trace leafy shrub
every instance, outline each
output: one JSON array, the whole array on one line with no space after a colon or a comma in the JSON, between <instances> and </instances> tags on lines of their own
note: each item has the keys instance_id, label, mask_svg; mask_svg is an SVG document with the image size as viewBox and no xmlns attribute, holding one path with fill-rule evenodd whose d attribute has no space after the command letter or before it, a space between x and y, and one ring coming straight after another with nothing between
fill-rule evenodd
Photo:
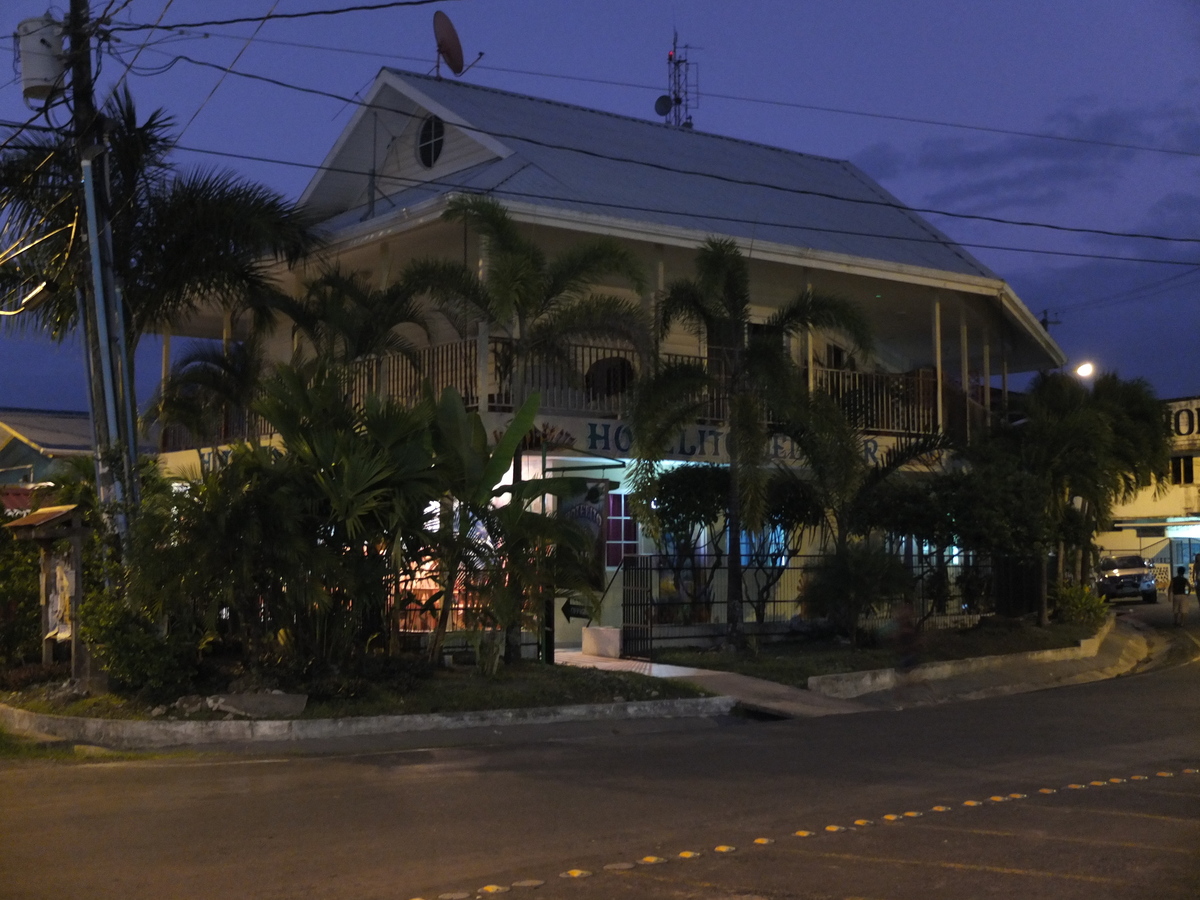
<instances>
[{"instance_id":1,"label":"leafy shrub","mask_svg":"<svg viewBox=\"0 0 1200 900\"><path fill-rule=\"evenodd\" d=\"M912 585L908 571L898 559L883 549L863 544L853 544L828 556L814 569L802 588L800 599L820 615L824 615L856 645L863 636L858 629L859 619L873 607L889 607L902 600L911 593Z\"/></svg>"},{"instance_id":2,"label":"leafy shrub","mask_svg":"<svg viewBox=\"0 0 1200 900\"><path fill-rule=\"evenodd\" d=\"M1061 586L1056 594L1056 616L1059 621L1068 624L1077 624L1098 626L1103 623L1109 613L1107 603L1093 592L1090 587L1083 585Z\"/></svg>"},{"instance_id":3,"label":"leafy shrub","mask_svg":"<svg viewBox=\"0 0 1200 900\"><path fill-rule=\"evenodd\" d=\"M115 691L140 694L150 700L169 699L187 692L196 673L196 648L189 640L176 636L163 636L147 614L130 606L113 591L102 591L88 598L81 611L81 633L107 670L110 684Z\"/></svg>"},{"instance_id":4,"label":"leafy shrub","mask_svg":"<svg viewBox=\"0 0 1200 900\"><path fill-rule=\"evenodd\" d=\"M69 664L63 663L43 664L37 663L19 666L0 672L0 688L13 691L21 690L31 685L64 679L70 676Z\"/></svg>"},{"instance_id":5,"label":"leafy shrub","mask_svg":"<svg viewBox=\"0 0 1200 900\"><path fill-rule=\"evenodd\" d=\"M11 530L0 529L0 666L16 666L28 660L37 658L40 648L40 603L38 579L39 566L37 545L30 541L19 541L12 536Z\"/></svg>"}]
</instances>

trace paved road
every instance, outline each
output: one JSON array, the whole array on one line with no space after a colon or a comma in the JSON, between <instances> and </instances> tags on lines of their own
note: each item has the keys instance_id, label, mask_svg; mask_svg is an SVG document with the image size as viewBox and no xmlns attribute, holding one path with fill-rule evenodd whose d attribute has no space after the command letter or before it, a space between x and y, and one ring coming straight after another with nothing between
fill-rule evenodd
<instances>
[{"instance_id":1,"label":"paved road","mask_svg":"<svg viewBox=\"0 0 1200 900\"><path fill-rule=\"evenodd\" d=\"M1094 684L946 706L779 722L738 719L550 726L360 742L341 755L231 757L67 766L11 765L0 770L0 898L433 898L450 894L474 898L484 886L542 881L541 887L511 887L511 893L535 898L870 898L1191 898L1200 897L1200 775L1185 770L1200 768L1200 663ZM1162 605L1134 613L1161 621ZM570 870L592 872L589 877L561 878ZM637 865L647 856L670 861Z\"/></svg>"}]
</instances>

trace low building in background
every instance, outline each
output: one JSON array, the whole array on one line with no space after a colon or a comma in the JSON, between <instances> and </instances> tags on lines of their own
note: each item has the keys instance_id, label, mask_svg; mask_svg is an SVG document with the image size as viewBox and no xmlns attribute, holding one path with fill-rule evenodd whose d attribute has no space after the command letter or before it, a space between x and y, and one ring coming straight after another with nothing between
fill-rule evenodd
<instances>
[{"instance_id":1,"label":"low building in background","mask_svg":"<svg viewBox=\"0 0 1200 900\"><path fill-rule=\"evenodd\" d=\"M1200 553L1200 458L1200 396L1167 400L1172 447L1170 479L1162 490L1145 489L1132 501L1114 509L1114 529L1096 536L1102 553L1108 556L1139 555L1154 562L1159 590L1165 591L1176 566L1183 565L1190 567Z\"/></svg>"},{"instance_id":2,"label":"low building in background","mask_svg":"<svg viewBox=\"0 0 1200 900\"><path fill-rule=\"evenodd\" d=\"M44 481L57 462L66 457L91 455L93 446L93 434L89 414L85 412L46 410L0 407L0 485L30 485Z\"/></svg>"}]
</instances>

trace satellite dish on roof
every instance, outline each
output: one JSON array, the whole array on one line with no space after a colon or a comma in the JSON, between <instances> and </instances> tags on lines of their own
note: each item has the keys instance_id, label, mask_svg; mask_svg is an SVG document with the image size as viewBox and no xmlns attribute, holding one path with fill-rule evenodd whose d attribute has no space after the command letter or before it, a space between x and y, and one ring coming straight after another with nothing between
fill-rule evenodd
<instances>
[{"instance_id":1,"label":"satellite dish on roof","mask_svg":"<svg viewBox=\"0 0 1200 900\"><path fill-rule=\"evenodd\" d=\"M655 113L660 116L665 117L669 115L674 106L674 102L669 95L662 95L656 99L654 106Z\"/></svg>"},{"instance_id":2,"label":"satellite dish on roof","mask_svg":"<svg viewBox=\"0 0 1200 900\"><path fill-rule=\"evenodd\" d=\"M464 62L462 46L456 31L449 17L443 12L439 10L433 14L433 27L437 47L438 65L438 77L440 77L440 63L443 59L449 68L456 76L462 74L464 70Z\"/></svg>"}]
</instances>

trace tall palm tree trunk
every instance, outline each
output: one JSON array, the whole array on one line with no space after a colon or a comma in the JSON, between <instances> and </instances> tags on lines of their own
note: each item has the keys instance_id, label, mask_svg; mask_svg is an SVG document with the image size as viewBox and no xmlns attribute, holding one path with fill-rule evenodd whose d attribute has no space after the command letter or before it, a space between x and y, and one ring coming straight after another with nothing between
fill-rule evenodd
<instances>
[{"instance_id":1,"label":"tall palm tree trunk","mask_svg":"<svg viewBox=\"0 0 1200 900\"><path fill-rule=\"evenodd\" d=\"M742 573L743 565L741 542L742 529L740 510L740 487L737 471L736 453L731 447L728 510L728 539L729 543L727 573L726 607L727 625L726 643L731 647L740 648L744 642L742 615L743 585Z\"/></svg>"}]
</instances>

